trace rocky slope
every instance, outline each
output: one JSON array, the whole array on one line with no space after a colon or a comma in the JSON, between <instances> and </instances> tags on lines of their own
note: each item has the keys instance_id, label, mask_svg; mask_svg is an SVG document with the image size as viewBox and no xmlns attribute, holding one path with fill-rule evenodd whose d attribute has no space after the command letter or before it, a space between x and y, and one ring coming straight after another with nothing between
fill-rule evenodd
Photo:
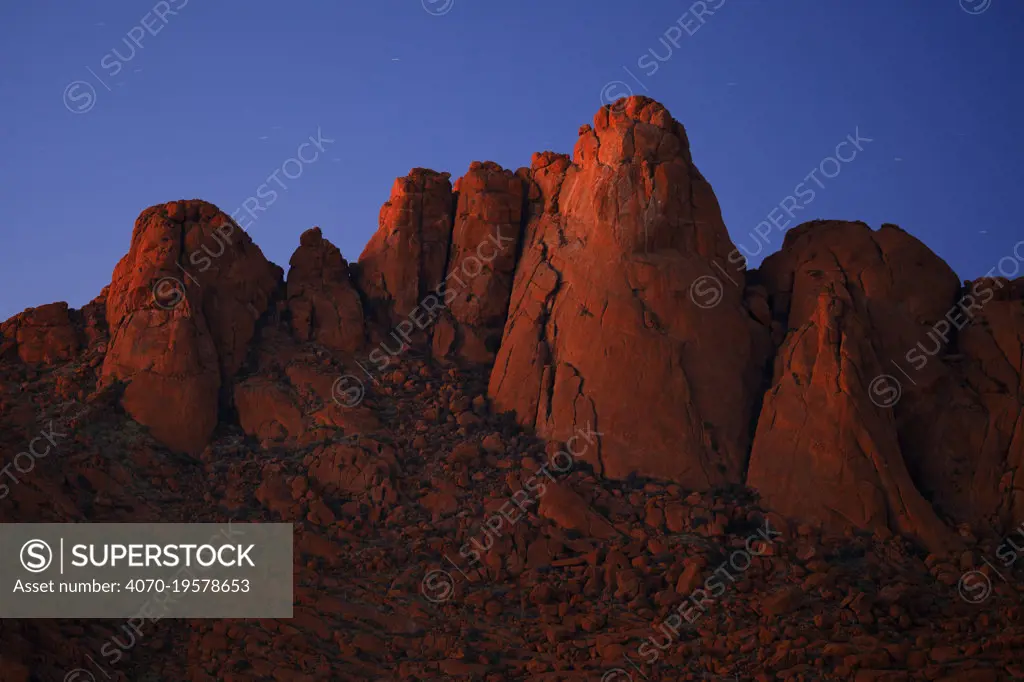
<instances>
[{"instance_id":1,"label":"rocky slope","mask_svg":"<svg viewBox=\"0 0 1024 682\"><path fill-rule=\"evenodd\" d=\"M638 96L602 109L581 132L572 157L544 151L516 172L477 162L453 185L448 174L418 168L396 182L376 233L357 262L349 264L317 228L303 233L286 277L227 215L204 201L178 201L144 210L109 287L81 311L57 304L31 309L0 325L1 521L287 521L295 523L295 616L292 620L112 622L0 621L0 680L32 680L653 680L724 679L991 680L1024 678L1024 615L1006 542L1024 542L1024 385L1024 280L986 279L963 283L918 240L896 227L819 220L790 230L781 251L755 272L741 269L712 189L693 163L685 131L660 104ZM26 459L18 454L45 428L55 442L51 455ZM711 305L695 293L708 282L719 284Z\"/></svg>"}]
</instances>

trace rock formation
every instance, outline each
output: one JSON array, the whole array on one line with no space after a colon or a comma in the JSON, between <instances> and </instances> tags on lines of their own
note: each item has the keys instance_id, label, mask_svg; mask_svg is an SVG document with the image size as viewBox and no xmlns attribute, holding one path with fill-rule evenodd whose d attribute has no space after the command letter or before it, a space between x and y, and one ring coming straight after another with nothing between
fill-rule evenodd
<instances>
[{"instance_id":1,"label":"rock formation","mask_svg":"<svg viewBox=\"0 0 1024 682\"><path fill-rule=\"evenodd\" d=\"M453 189L448 174L420 168L397 180L380 214L379 229L352 266L316 227L302 234L286 282L241 229L215 206L199 201L175 201L144 210L109 287L81 312L58 303L31 309L0 326L0 359L43 369L93 352L102 366L97 387L104 402L116 401L166 447L200 453L220 422L236 428L266 449L305 446L369 433L381 425L373 401L405 352L488 371L491 407L565 448L605 479L653 478L699 492L746 483L774 510L836 532L846 527L908 535L935 549L953 548L958 523L992 534L1024 521L1024 457L1021 280L982 279L964 284L926 247L897 227L818 221L791 229L781 251L748 273L726 231L714 192L693 163L685 130L661 105L642 96L603 108L581 132L572 157L545 151L514 173L491 162L473 163ZM439 412L467 430L480 418L465 397ZM366 352L379 340L388 373L366 377ZM18 424L33 418L17 407Z\"/></svg>"},{"instance_id":2,"label":"rock formation","mask_svg":"<svg viewBox=\"0 0 1024 682\"><path fill-rule=\"evenodd\" d=\"M300 239L300 246L292 256L287 279L287 295L293 333L299 340L316 342L328 348L340 351L355 351L365 344L365 333L362 305L357 291L350 278L348 265L338 249L323 237L319 228L314 228L303 233Z\"/></svg>"},{"instance_id":3,"label":"rock formation","mask_svg":"<svg viewBox=\"0 0 1024 682\"><path fill-rule=\"evenodd\" d=\"M437 358L453 356L466 361L487 364L491 363L500 344L508 309L521 234L524 203L524 180L494 163L473 163L466 175L459 179L455 186L457 204L446 276L444 301L447 307L433 330L433 351Z\"/></svg>"},{"instance_id":4,"label":"rock formation","mask_svg":"<svg viewBox=\"0 0 1024 682\"><path fill-rule=\"evenodd\" d=\"M203 201L180 201L148 208L137 219L128 253L116 266L108 293L106 318L110 328L110 345L103 365L102 382L127 382L122 404L135 420L151 429L153 435L172 448L195 453L204 447L217 423L219 393L242 365L258 320L267 309L271 296L281 283L281 269L267 261L246 233L216 207Z\"/></svg>"},{"instance_id":5,"label":"rock formation","mask_svg":"<svg viewBox=\"0 0 1024 682\"><path fill-rule=\"evenodd\" d=\"M80 347L78 335L71 320L67 303L60 302L29 309L8 321L0 324L0 357L13 351L21 361L30 364L51 364L72 359Z\"/></svg>"},{"instance_id":6,"label":"rock formation","mask_svg":"<svg viewBox=\"0 0 1024 682\"><path fill-rule=\"evenodd\" d=\"M742 481L749 443L749 429L768 352L768 332L744 308L742 287L726 288L718 305L704 310L693 303L689 292L694 281L713 274L712 261L725 261L733 250L714 193L693 164L685 131L659 104L638 96L615 108L602 108L591 126L583 126L572 161L549 154L537 155L528 174L534 181L523 254L517 269L504 335L488 390L498 409L515 411L518 419L549 439L565 441L588 424L601 434L600 442L580 455L605 476L621 479L633 474L673 480L692 490Z\"/></svg>"},{"instance_id":7,"label":"rock formation","mask_svg":"<svg viewBox=\"0 0 1024 682\"><path fill-rule=\"evenodd\" d=\"M999 280L961 285L950 268L921 243L892 224L874 232L862 223L814 222L790 230L781 251L767 259L759 272L788 334L776 357L773 385L766 396L755 437L747 481L774 508L792 516L818 521L829 527L886 528L920 538L930 547L942 547L952 539L935 512L952 523L966 522L992 532L1021 522L1020 493L1012 480L1024 454L1018 422L1024 400L1020 382L1021 320L1014 288Z\"/></svg>"},{"instance_id":8,"label":"rock formation","mask_svg":"<svg viewBox=\"0 0 1024 682\"><path fill-rule=\"evenodd\" d=\"M875 232L862 223L821 222L802 225L788 232L781 252L767 259L760 271L778 316L789 331L776 357L773 383L765 398L753 445L747 483L761 493L769 506L791 516L818 521L835 530L849 527L874 529L885 528L917 536L935 548L947 540L945 528L915 487L902 456L895 417L890 407L877 404L875 377L890 372L890 362L907 350L921 331L943 316L959 287L950 269L916 240L892 225Z\"/></svg>"},{"instance_id":9,"label":"rock formation","mask_svg":"<svg viewBox=\"0 0 1024 682\"><path fill-rule=\"evenodd\" d=\"M374 238L351 266L316 227L303 233L286 281L240 228L211 203L181 200L143 210L109 287L80 311L61 303L32 308L0 325L0 522L282 522L294 524L295 611L292 619L142 621L0 620L0 680L251 680L626 679L634 668L646 679L696 679L709 673L751 679L922 680L1024 679L1024 631L1014 571L1024 520L1024 279L960 281L936 255L896 226L818 220L795 228L758 271L746 271L726 231L714 193L693 164L685 130L656 102L637 96L602 109L581 133L572 157L544 151L516 172L476 162L452 189L448 174L418 168L396 182ZM374 345L388 360L375 376L365 370Z\"/></svg>"},{"instance_id":10,"label":"rock formation","mask_svg":"<svg viewBox=\"0 0 1024 682\"><path fill-rule=\"evenodd\" d=\"M365 297L374 320L385 326L393 325L405 319L428 293L437 289L444 281L446 262L451 241L453 202L450 174L417 168L395 182L389 199L381 209L378 229L365 248L358 262L358 287Z\"/></svg>"},{"instance_id":11,"label":"rock formation","mask_svg":"<svg viewBox=\"0 0 1024 682\"><path fill-rule=\"evenodd\" d=\"M894 362L909 375L909 379L893 371L901 380L902 395L894 407L907 465L919 487L945 517L996 532L1024 523L1024 385L1022 375L1024 352L1024 281L985 278L965 283L939 320L918 336Z\"/></svg>"}]
</instances>

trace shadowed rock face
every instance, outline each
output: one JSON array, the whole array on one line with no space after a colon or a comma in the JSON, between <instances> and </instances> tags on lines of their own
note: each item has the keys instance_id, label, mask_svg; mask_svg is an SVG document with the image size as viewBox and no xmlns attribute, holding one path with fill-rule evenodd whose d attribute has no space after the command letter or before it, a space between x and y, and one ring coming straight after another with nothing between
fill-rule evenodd
<instances>
[{"instance_id":1,"label":"shadowed rock face","mask_svg":"<svg viewBox=\"0 0 1024 682\"><path fill-rule=\"evenodd\" d=\"M193 453L203 449L216 425L219 390L241 366L257 322L267 308L272 293L281 283L281 269L267 261L249 237L214 205L199 201L179 201L146 209L136 222L129 253L120 261L114 271L107 299L107 319L110 329L110 342L102 373L102 383L118 380L128 382L123 397L124 408L138 422L150 428L155 437L175 449Z\"/></svg>"},{"instance_id":2,"label":"shadowed rock face","mask_svg":"<svg viewBox=\"0 0 1024 682\"><path fill-rule=\"evenodd\" d=\"M1000 281L969 283L963 289L948 266L917 240L890 224L874 232L864 224L820 221L793 229L780 252L766 260L760 274L774 303L774 315L789 329L776 357L774 379L759 420L747 480L773 508L792 516L817 521L829 527L887 528L917 537L935 549L952 541L936 513L953 521L968 520L991 531L1018 523L1020 502L1012 478L1021 456L1019 417L1023 404L1020 382L1021 326L1019 288Z\"/></svg>"},{"instance_id":3,"label":"shadowed rock face","mask_svg":"<svg viewBox=\"0 0 1024 682\"><path fill-rule=\"evenodd\" d=\"M341 351L355 351L365 344L365 332L362 305L357 291L350 278L348 266L337 247L323 238L319 227L304 232L300 239L300 246L291 258L287 282L287 294L293 332L298 339L305 341L313 340L328 348Z\"/></svg>"},{"instance_id":4,"label":"shadowed rock face","mask_svg":"<svg viewBox=\"0 0 1024 682\"><path fill-rule=\"evenodd\" d=\"M955 300L951 302L945 316L915 338L913 343L897 361L914 380L903 382L903 393L895 407L907 464L920 488L940 513L959 521L965 520L995 532L1024 523L1024 388L1022 377L1024 343L1024 280L983 279L965 283Z\"/></svg>"},{"instance_id":5,"label":"shadowed rock face","mask_svg":"<svg viewBox=\"0 0 1024 682\"><path fill-rule=\"evenodd\" d=\"M406 177L396 179L389 199L381 209L378 229L359 258L358 286L369 304L369 311L375 321L384 326L394 325L406 318L429 292L434 290L443 282L452 232L453 198L449 174L420 168L412 170Z\"/></svg>"},{"instance_id":6,"label":"shadowed rock face","mask_svg":"<svg viewBox=\"0 0 1024 682\"><path fill-rule=\"evenodd\" d=\"M28 364L51 364L72 359L76 354L81 344L78 334L72 323L67 303L60 302L29 309L0 325L0 358L9 352L14 352L21 361Z\"/></svg>"},{"instance_id":7,"label":"shadowed rock face","mask_svg":"<svg viewBox=\"0 0 1024 682\"><path fill-rule=\"evenodd\" d=\"M498 349L507 315L523 221L524 195L524 180L494 163L473 163L466 175L456 182L457 206L446 278L446 310L433 329L433 350L435 357L456 357L466 361L489 364Z\"/></svg>"},{"instance_id":8,"label":"shadowed rock face","mask_svg":"<svg viewBox=\"0 0 1024 682\"><path fill-rule=\"evenodd\" d=\"M581 455L606 476L623 479L633 473L672 480L695 490L742 481L749 439L749 427L768 344L767 330L752 319L743 306L743 288L726 288L718 305L705 310L695 305L689 291L694 281L713 273L712 260L724 262L733 251L714 193L691 161L685 130L658 104L645 98L631 98L621 107L601 109L592 126L583 126L573 160L550 154L536 155L528 175L533 182L529 220L522 257L518 266L505 331L488 389L497 408L515 411L518 419L548 438L566 440L589 422L601 435L599 444Z\"/></svg>"},{"instance_id":9,"label":"shadowed rock face","mask_svg":"<svg viewBox=\"0 0 1024 682\"><path fill-rule=\"evenodd\" d=\"M802 225L788 234L782 252L768 259L760 271L779 316L789 331L776 357L773 384L766 396L753 445L747 483L760 492L768 504L785 514L816 521L835 530L848 526L873 529L886 528L916 536L932 547L941 546L949 534L913 483L902 456L896 419L891 407L878 405L876 376L891 372L890 361L909 348L919 331L943 316L959 285L950 269L916 240L892 225L875 232L862 223L821 222Z\"/></svg>"},{"instance_id":10,"label":"shadowed rock face","mask_svg":"<svg viewBox=\"0 0 1024 682\"><path fill-rule=\"evenodd\" d=\"M515 174L491 162L473 163L453 189L448 174L417 168L395 183L373 239L351 267L317 227L303 233L286 281L243 231L211 203L182 200L144 210L109 287L80 312L58 303L28 310L0 325L0 361L31 377L89 358L78 379L95 372L93 405L120 405L161 443L177 451L201 452L220 422L267 448L313 447L374 432L386 418L373 401L405 385L430 393L430 368L418 365L416 378L400 370L405 352L438 360L451 380L463 369L485 374L493 413L511 411L519 425L563 444L604 478L648 477L700 492L746 482L770 508L835 532L848 527L907 534L936 550L958 546L949 526L964 523L983 533L1005 532L1024 520L1024 280L985 279L964 283L927 247L897 227L821 220L790 229L782 249L755 272L745 272L726 231L714 193L691 159L686 131L657 102L637 96L604 108L582 129L572 157L544 151ZM488 413L481 385L472 395L454 391L441 405L422 408L422 425L451 422L465 435ZM318 476L345 460L356 492L394 469L390 454L338 456L328 447ZM574 530L601 526L598 517L576 509L582 502L555 487L543 513ZM334 382L368 357L379 370L367 402L347 407L348 389ZM0 416L28 429L37 412L10 392L0 395ZM86 389L65 378L55 386L60 399L84 398ZM430 505L438 519L451 512L451 494L438 490ZM455 461L478 461L476 446L452 454ZM328 520L333 512L319 508L313 517ZM501 448L498 433L484 449Z\"/></svg>"}]
</instances>

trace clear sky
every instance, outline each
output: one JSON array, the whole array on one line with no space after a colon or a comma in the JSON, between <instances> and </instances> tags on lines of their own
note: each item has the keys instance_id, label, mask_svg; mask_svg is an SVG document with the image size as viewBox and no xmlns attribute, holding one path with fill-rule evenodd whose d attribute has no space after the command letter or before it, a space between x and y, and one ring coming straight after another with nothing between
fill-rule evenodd
<instances>
[{"instance_id":1,"label":"clear sky","mask_svg":"<svg viewBox=\"0 0 1024 682\"><path fill-rule=\"evenodd\" d=\"M64 299L77 308L98 294L129 245L133 221L146 206L182 198L203 198L233 213L276 171L285 186L266 210L242 221L268 258L285 268L303 230L316 225L354 261L373 231L394 179L419 165L462 175L472 160L492 160L512 169L528 165L535 150L572 151L579 125L590 122L605 97L634 92L661 100L687 128L697 164L716 190L733 240L756 249L755 228L802 182L823 183L797 217L894 222L920 237L966 279L988 272L1024 237L1019 199L1024 183L1024 77L1024 3L1017 0L705 0L519 0L513 3L490 0L274 0L36 0L4 3L0 9L0 207L0 321L32 306ZM821 163L857 129L865 141L851 161ZM303 148L306 164L281 167L317 129L332 142ZM783 236L773 229L763 252L778 250Z\"/></svg>"}]
</instances>

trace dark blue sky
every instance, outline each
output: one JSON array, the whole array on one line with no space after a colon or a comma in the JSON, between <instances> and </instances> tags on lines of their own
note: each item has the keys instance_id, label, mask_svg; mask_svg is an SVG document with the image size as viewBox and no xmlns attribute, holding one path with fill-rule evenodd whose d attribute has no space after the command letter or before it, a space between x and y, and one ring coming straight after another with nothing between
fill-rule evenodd
<instances>
[{"instance_id":1,"label":"dark blue sky","mask_svg":"<svg viewBox=\"0 0 1024 682\"><path fill-rule=\"evenodd\" d=\"M232 213L313 134L333 139L308 165L287 186L247 229L269 258L285 268L303 230L316 224L353 261L371 235L395 177L419 165L462 175L472 160L492 160L512 169L528 164L534 150L572 151L579 125L590 122L604 94L645 93L663 102L688 129L697 164L716 189L733 241L754 245L753 229L854 130L872 141L821 188L797 218L860 219L874 226L893 221L924 240L965 279L994 268L1022 237L1019 197L1024 180L1024 136L1021 132L1024 4L1015 0L765 0L668 1L552 0L376 0L360 2L317 0L105 0L101 2L34 0L4 3L0 13L0 203L3 209L0 246L0 321L30 306L64 299L77 308L99 293L129 245L133 220L148 205L181 198L204 198ZM778 250L783 238L774 231L764 252Z\"/></svg>"}]
</instances>

